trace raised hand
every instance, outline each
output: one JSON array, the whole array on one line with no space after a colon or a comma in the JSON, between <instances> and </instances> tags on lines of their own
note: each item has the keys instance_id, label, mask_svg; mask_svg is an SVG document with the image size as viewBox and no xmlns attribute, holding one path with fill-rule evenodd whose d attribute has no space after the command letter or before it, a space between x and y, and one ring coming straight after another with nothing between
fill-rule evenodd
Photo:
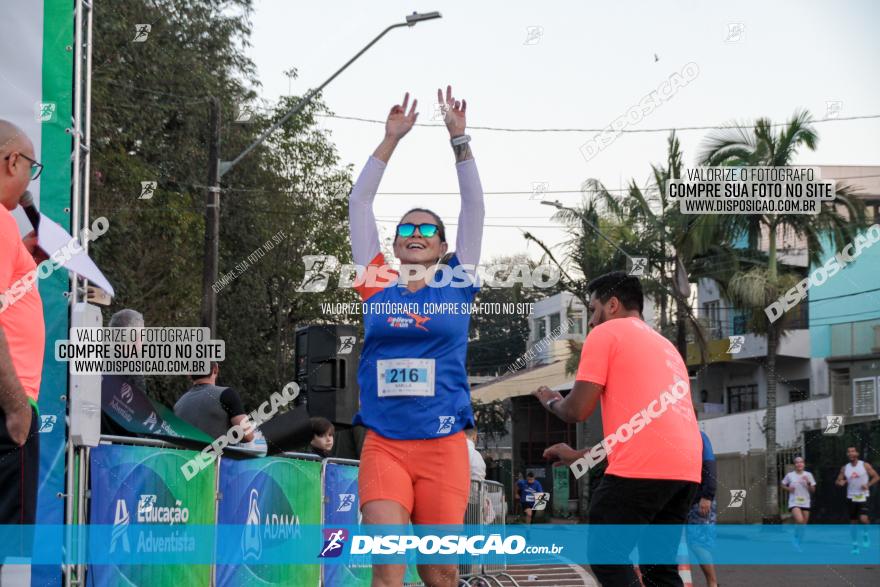
<instances>
[{"instance_id":1,"label":"raised hand","mask_svg":"<svg viewBox=\"0 0 880 587\"><path fill-rule=\"evenodd\" d=\"M443 105L445 115L444 120L451 137L459 136L465 133L466 125L466 109L467 105L466 100L457 100L453 98L451 85L447 85L445 100L441 89L438 89L438 103Z\"/></svg>"},{"instance_id":2,"label":"raised hand","mask_svg":"<svg viewBox=\"0 0 880 587\"><path fill-rule=\"evenodd\" d=\"M407 134L412 128L418 116L416 109L418 101L414 99L408 113L407 108L409 101L409 94L407 91L402 104L393 105L386 120L385 131L386 137L398 140Z\"/></svg>"},{"instance_id":3,"label":"raised hand","mask_svg":"<svg viewBox=\"0 0 880 587\"><path fill-rule=\"evenodd\" d=\"M549 447L544 451L543 456L546 459L552 461L558 461L569 466L574 462L584 456L584 452L576 450L564 443L559 443Z\"/></svg>"},{"instance_id":4,"label":"raised hand","mask_svg":"<svg viewBox=\"0 0 880 587\"><path fill-rule=\"evenodd\" d=\"M536 397L545 408L549 400L554 399L560 400L564 397L558 392L552 390L546 386L541 386L536 390L532 392L532 395Z\"/></svg>"}]
</instances>

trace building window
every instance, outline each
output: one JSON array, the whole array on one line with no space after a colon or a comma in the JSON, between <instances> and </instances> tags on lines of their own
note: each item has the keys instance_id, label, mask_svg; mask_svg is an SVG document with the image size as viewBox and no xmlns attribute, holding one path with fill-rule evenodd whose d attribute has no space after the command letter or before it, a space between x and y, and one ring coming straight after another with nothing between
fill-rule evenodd
<instances>
[{"instance_id":1,"label":"building window","mask_svg":"<svg viewBox=\"0 0 880 587\"><path fill-rule=\"evenodd\" d=\"M535 319L535 335L537 340L543 339L546 335L546 320L543 317Z\"/></svg>"},{"instance_id":2,"label":"building window","mask_svg":"<svg viewBox=\"0 0 880 587\"><path fill-rule=\"evenodd\" d=\"M880 203L876 202L866 205L866 217L869 219L873 218L874 223L880 223Z\"/></svg>"},{"instance_id":3,"label":"building window","mask_svg":"<svg viewBox=\"0 0 880 587\"><path fill-rule=\"evenodd\" d=\"M808 400L810 396L810 380L808 379L792 381L789 384L789 400L791 403Z\"/></svg>"},{"instance_id":4,"label":"building window","mask_svg":"<svg viewBox=\"0 0 880 587\"><path fill-rule=\"evenodd\" d=\"M561 322L561 318L560 313L555 313L550 315L550 332L555 335L559 335L559 329Z\"/></svg>"},{"instance_id":5,"label":"building window","mask_svg":"<svg viewBox=\"0 0 880 587\"><path fill-rule=\"evenodd\" d=\"M758 409L758 399L757 384L734 386L728 387L728 399L729 413L736 413Z\"/></svg>"},{"instance_id":6,"label":"building window","mask_svg":"<svg viewBox=\"0 0 880 587\"><path fill-rule=\"evenodd\" d=\"M736 335L746 334L747 325L748 321L748 317L745 313L737 312L733 319L733 334Z\"/></svg>"},{"instance_id":7,"label":"building window","mask_svg":"<svg viewBox=\"0 0 880 587\"><path fill-rule=\"evenodd\" d=\"M570 325L568 329L569 333L574 334L584 334L583 323L583 312L579 310L569 311L568 317L570 321Z\"/></svg>"},{"instance_id":8,"label":"building window","mask_svg":"<svg viewBox=\"0 0 880 587\"><path fill-rule=\"evenodd\" d=\"M850 376L848 368L830 368L830 391L832 395L841 397L848 393L850 389Z\"/></svg>"},{"instance_id":9,"label":"building window","mask_svg":"<svg viewBox=\"0 0 880 587\"><path fill-rule=\"evenodd\" d=\"M720 318L720 300L716 300L711 302L707 302L703 304L704 317L713 339L718 339L722 337Z\"/></svg>"},{"instance_id":10,"label":"building window","mask_svg":"<svg viewBox=\"0 0 880 587\"><path fill-rule=\"evenodd\" d=\"M872 377L854 379L852 384L853 394L853 416L877 414L878 410L877 405L877 379Z\"/></svg>"}]
</instances>

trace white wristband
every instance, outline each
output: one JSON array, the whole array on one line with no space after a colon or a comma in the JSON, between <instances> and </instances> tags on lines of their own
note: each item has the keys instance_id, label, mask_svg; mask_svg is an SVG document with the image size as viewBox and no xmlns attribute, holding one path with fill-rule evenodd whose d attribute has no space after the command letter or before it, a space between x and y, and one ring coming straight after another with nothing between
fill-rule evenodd
<instances>
[{"instance_id":1,"label":"white wristband","mask_svg":"<svg viewBox=\"0 0 880 587\"><path fill-rule=\"evenodd\" d=\"M464 134L455 137L450 140L451 145L454 147L470 142L471 138L468 134Z\"/></svg>"}]
</instances>

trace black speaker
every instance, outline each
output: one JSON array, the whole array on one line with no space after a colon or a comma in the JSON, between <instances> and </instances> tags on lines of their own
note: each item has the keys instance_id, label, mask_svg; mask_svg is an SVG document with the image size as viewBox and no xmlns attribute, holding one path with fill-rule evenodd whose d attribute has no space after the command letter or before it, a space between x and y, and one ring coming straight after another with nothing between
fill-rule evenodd
<instances>
[{"instance_id":1,"label":"black speaker","mask_svg":"<svg viewBox=\"0 0 880 587\"><path fill-rule=\"evenodd\" d=\"M348 325L309 325L297 329L295 335L295 367L296 381L300 388L299 402L306 404L310 417L321 416L338 425L350 425L359 407L359 391L357 383L357 369L362 341L358 340L357 327Z\"/></svg>"},{"instance_id":2,"label":"black speaker","mask_svg":"<svg viewBox=\"0 0 880 587\"><path fill-rule=\"evenodd\" d=\"M277 415L260 425L260 429L267 444L267 454L272 455L287 451L297 451L310 442L313 435L308 413L304 406L300 406Z\"/></svg>"},{"instance_id":3,"label":"black speaker","mask_svg":"<svg viewBox=\"0 0 880 587\"><path fill-rule=\"evenodd\" d=\"M334 447L333 454L335 457L359 460L365 437L366 432L366 428L359 426L353 426L337 425L335 428Z\"/></svg>"}]
</instances>

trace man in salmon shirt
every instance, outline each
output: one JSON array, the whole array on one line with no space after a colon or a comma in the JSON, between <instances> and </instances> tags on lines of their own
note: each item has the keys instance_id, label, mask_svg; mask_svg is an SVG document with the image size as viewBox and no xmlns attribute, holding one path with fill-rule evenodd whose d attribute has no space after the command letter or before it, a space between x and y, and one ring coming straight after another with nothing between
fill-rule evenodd
<instances>
[{"instance_id":1,"label":"man in salmon shirt","mask_svg":"<svg viewBox=\"0 0 880 587\"><path fill-rule=\"evenodd\" d=\"M651 556L668 564L639 564L645 585L683 585L674 560L681 533L680 527L650 529L647 525L683 525L701 479L702 441L691 402L688 371L674 345L642 321L643 295L640 280L623 272L613 272L590 281L590 332L583 346L574 388L566 397L544 386L532 393L547 410L569 424L586 420L601 400L604 440L585 452L560 443L545 450L544 457L571 465L578 478L607 456L608 468L590 503L589 523L640 525L626 531L592 531L588 543L588 558L603 563L612 555L616 564L590 564L593 571L603 586L640 584L631 564L620 564L637 545L644 561Z\"/></svg>"},{"instance_id":2,"label":"man in salmon shirt","mask_svg":"<svg viewBox=\"0 0 880 587\"><path fill-rule=\"evenodd\" d=\"M0 524L32 525L36 522L37 476L39 465L39 420L36 405L40 385L44 351L45 333L41 299L36 284L36 262L20 236L18 226L11 213L17 206L30 181L38 176L42 166L36 161L33 144L20 129L0 118ZM37 240L29 235L27 241L32 248Z\"/></svg>"}]
</instances>

